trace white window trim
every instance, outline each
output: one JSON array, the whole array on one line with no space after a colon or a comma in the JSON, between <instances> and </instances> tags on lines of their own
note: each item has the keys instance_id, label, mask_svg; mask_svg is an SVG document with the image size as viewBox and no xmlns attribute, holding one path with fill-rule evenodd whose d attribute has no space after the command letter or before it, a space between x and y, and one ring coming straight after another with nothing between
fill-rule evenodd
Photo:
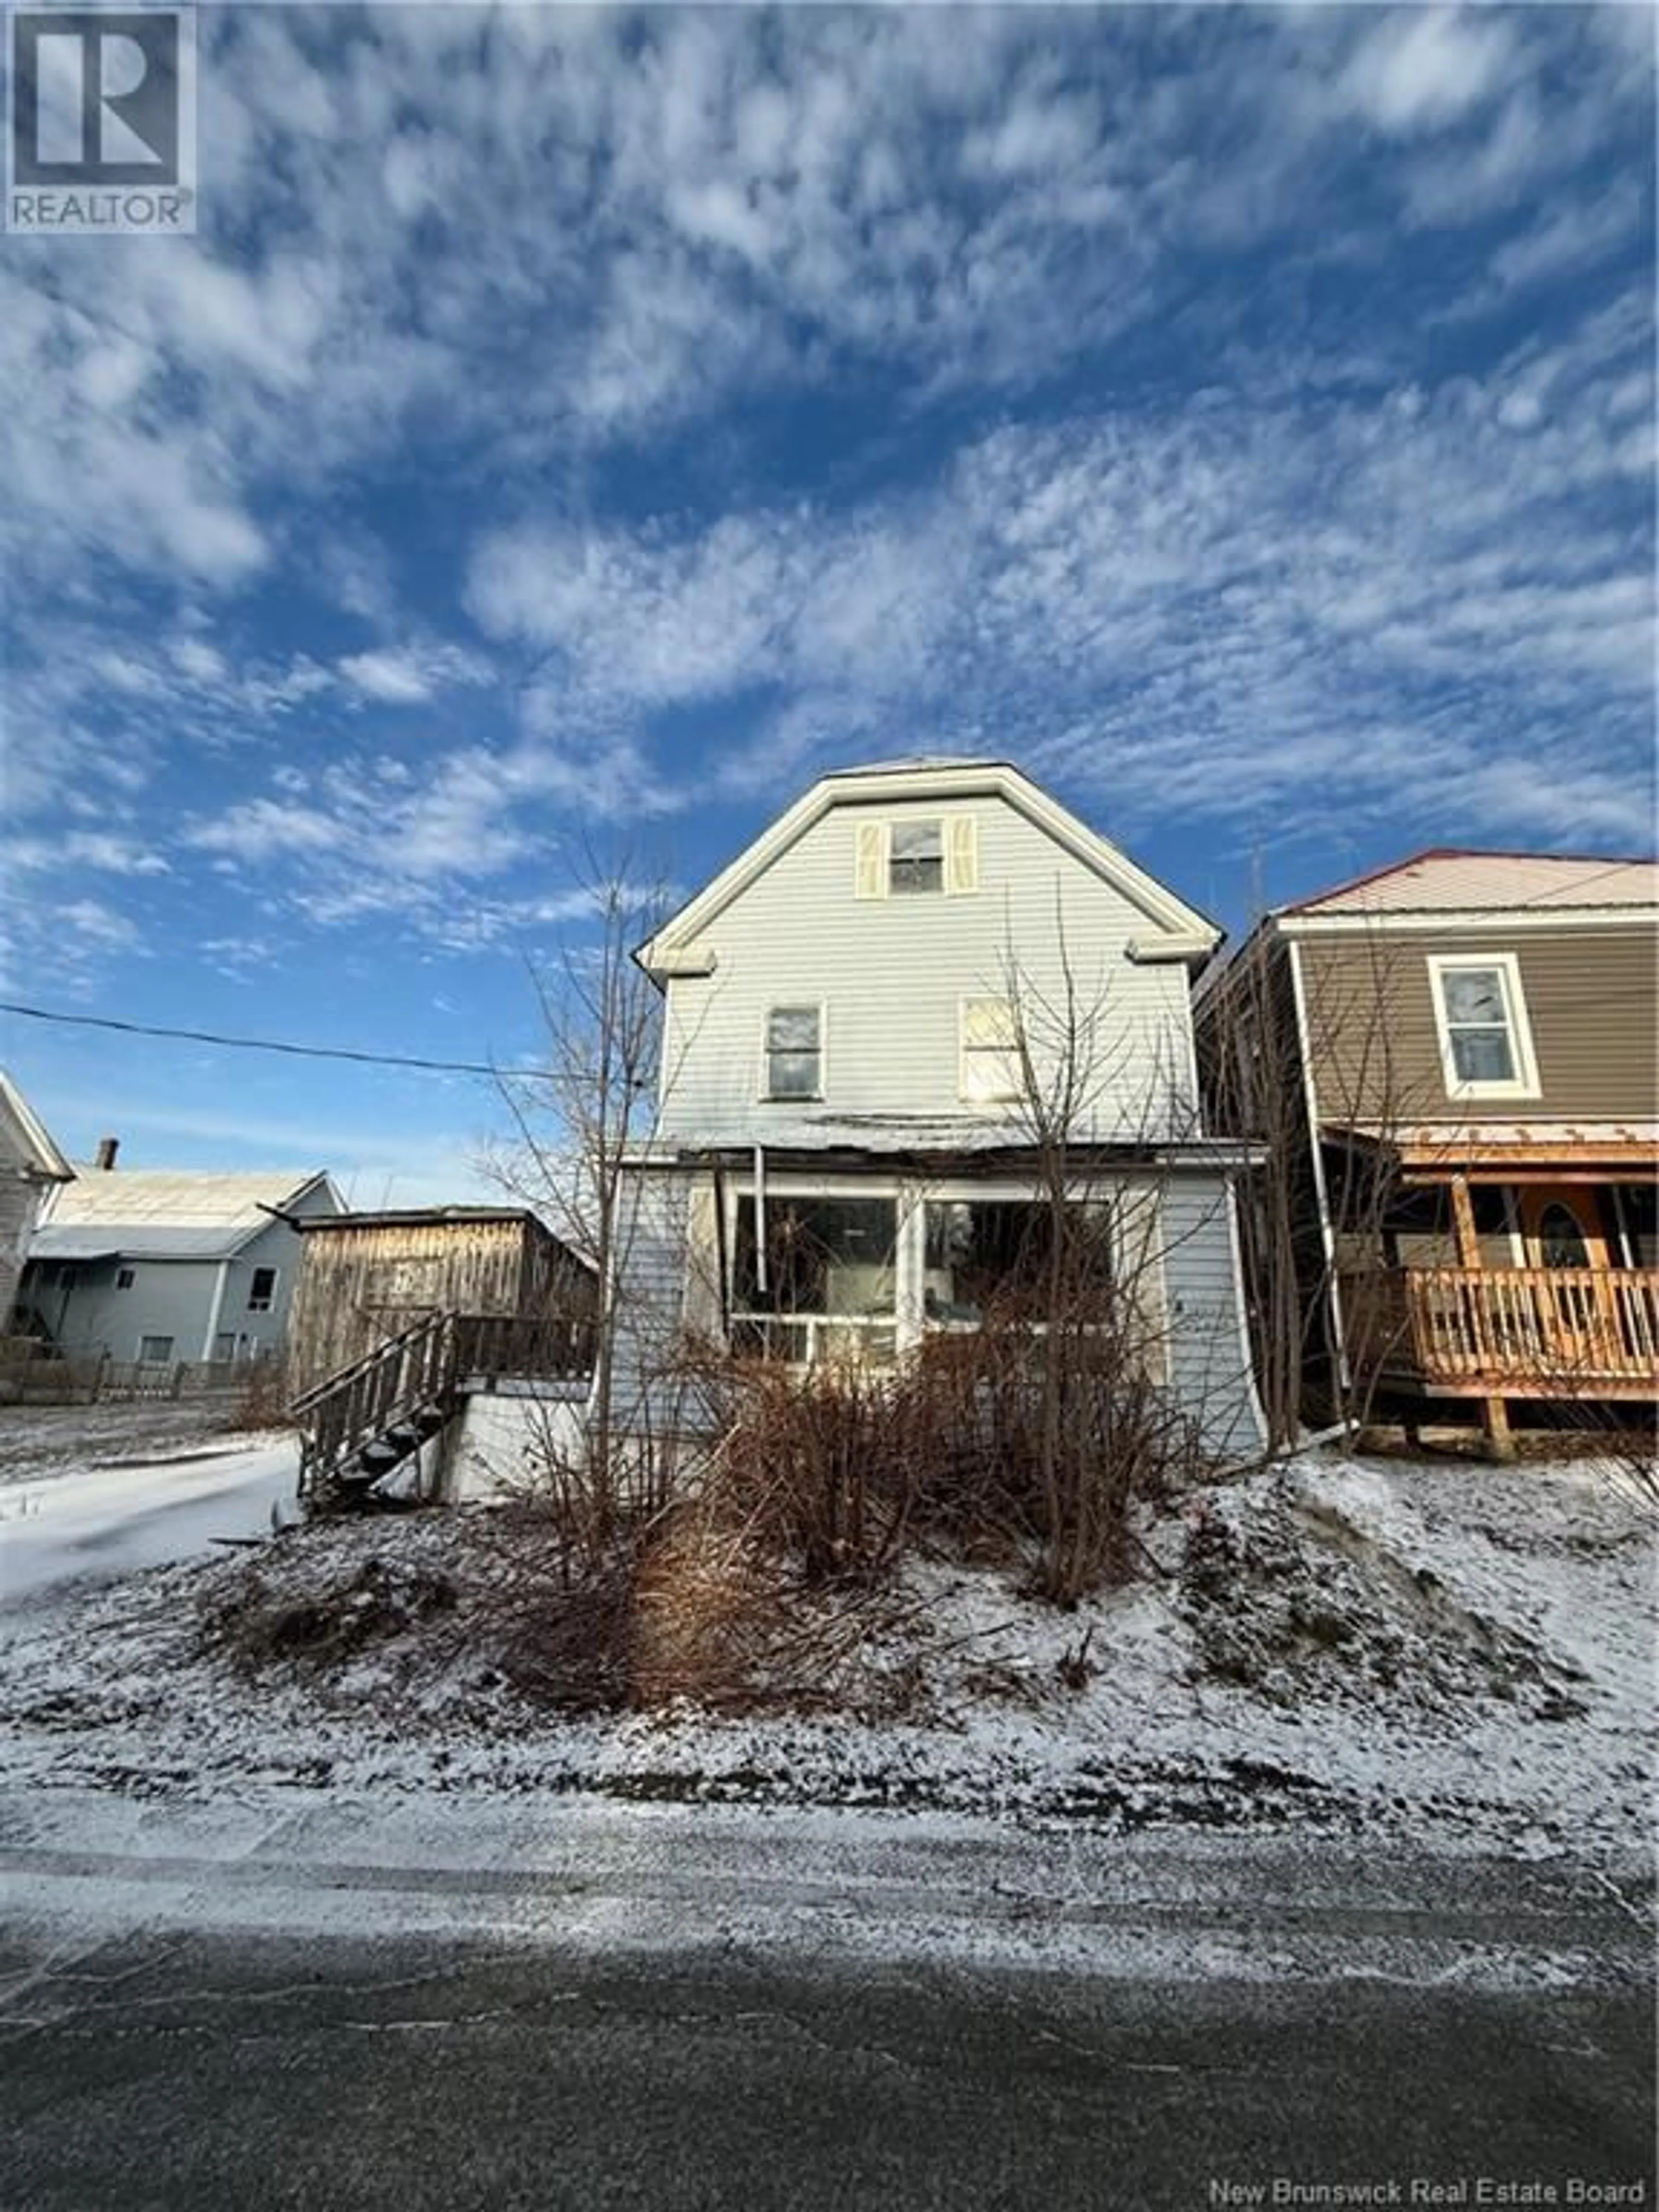
<instances>
[{"instance_id":1,"label":"white window trim","mask_svg":"<svg viewBox=\"0 0 1659 2212\"><path fill-rule=\"evenodd\" d=\"M1540 1096L1534 1044L1517 957L1510 952L1471 952L1465 955L1427 955L1431 999L1447 1096L1453 1100L1533 1099ZM1458 1075L1446 1007L1443 979L1447 973L1492 970L1503 978L1510 1040L1516 1072L1511 1079L1467 1081Z\"/></svg>"},{"instance_id":2,"label":"white window trim","mask_svg":"<svg viewBox=\"0 0 1659 2212\"><path fill-rule=\"evenodd\" d=\"M787 1106L823 1103L828 1092L828 1041L827 1000L784 1000L768 1006L761 1015L757 1094L758 1103ZM816 1010L817 1019L818 1087L811 1093L780 1096L772 1091L770 1079L769 1023L773 1014L781 1012Z\"/></svg>"},{"instance_id":3,"label":"white window trim","mask_svg":"<svg viewBox=\"0 0 1659 2212\"><path fill-rule=\"evenodd\" d=\"M837 1176L787 1171L767 1178L768 1197L891 1200L896 1210L894 1314L870 1319L869 1328L895 1328L896 1352L902 1363L940 1326L925 1319L923 1296L927 1207L934 1204L1010 1202L1042 1205L1047 1195L1035 1176L1013 1175L915 1179L901 1176ZM1126 1176L1098 1187L1080 1182L1074 1194L1077 1204L1103 1203L1110 1209L1113 1268L1122 1271L1135 1259L1124 1247L1127 1209L1138 1202L1153 1206L1150 1246L1137 1260L1161 1320L1157 1335L1161 1352L1149 1378L1161 1386L1173 1382L1173 1342L1182 1309L1171 1301L1167 1270L1169 1246L1164 1185L1156 1180ZM756 1194L753 1176L738 1173L724 1183L724 1250L736 1253L739 1208ZM750 1314L733 1308L728 1320L770 1320L857 1328L855 1318Z\"/></svg>"},{"instance_id":4,"label":"white window trim","mask_svg":"<svg viewBox=\"0 0 1659 2212\"><path fill-rule=\"evenodd\" d=\"M1018 1105L1025 1096L1023 1083L1007 1093L995 1097L971 1097L969 1084L969 1047L967 1036L968 1011L971 1005L997 1003L1008 1006L1015 1016L1015 1047L1018 1050L1018 1003L1005 993L978 991L961 994L957 1000L958 1102L973 1108L994 1113L1010 1105Z\"/></svg>"},{"instance_id":5,"label":"white window trim","mask_svg":"<svg viewBox=\"0 0 1659 2212\"><path fill-rule=\"evenodd\" d=\"M246 1311L256 1314L268 1314L275 1310L281 1279L281 1268L272 1266L262 1265L252 1269L250 1273ZM269 1297L262 1303L255 1304L255 1286L258 1275L265 1273L270 1273L271 1280Z\"/></svg>"}]
</instances>

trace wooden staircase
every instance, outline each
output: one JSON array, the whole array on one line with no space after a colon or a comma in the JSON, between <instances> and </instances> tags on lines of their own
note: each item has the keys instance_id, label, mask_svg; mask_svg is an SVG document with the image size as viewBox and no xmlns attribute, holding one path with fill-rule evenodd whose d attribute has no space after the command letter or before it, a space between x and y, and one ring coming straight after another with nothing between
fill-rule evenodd
<instances>
[{"instance_id":1,"label":"wooden staircase","mask_svg":"<svg viewBox=\"0 0 1659 2212\"><path fill-rule=\"evenodd\" d=\"M290 1411L301 1430L299 1496L309 1511L359 1509L410 1502L378 1491L376 1486L445 1427L461 1405L463 1372L460 1316L440 1311L425 1317L293 1401Z\"/></svg>"},{"instance_id":2,"label":"wooden staircase","mask_svg":"<svg viewBox=\"0 0 1659 2212\"><path fill-rule=\"evenodd\" d=\"M491 1315L437 1311L422 1318L292 1401L289 1411L301 1430L299 1499L310 1512L366 1510L424 1502L380 1486L459 1413L469 1393L507 1376L580 1378L590 1370L593 1349L592 1323L587 1316Z\"/></svg>"}]
</instances>

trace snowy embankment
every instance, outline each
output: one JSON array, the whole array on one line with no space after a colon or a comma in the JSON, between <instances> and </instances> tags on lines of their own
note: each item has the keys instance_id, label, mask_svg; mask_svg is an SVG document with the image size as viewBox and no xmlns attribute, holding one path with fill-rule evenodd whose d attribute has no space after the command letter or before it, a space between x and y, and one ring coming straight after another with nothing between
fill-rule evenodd
<instances>
[{"instance_id":1,"label":"snowy embankment","mask_svg":"<svg viewBox=\"0 0 1659 2212\"><path fill-rule=\"evenodd\" d=\"M186 1805L266 1788L389 1807L438 1794L501 1807L550 1791L626 1800L902 1808L1108 1830L1293 1831L1621 1861L1646 1846L1654 1768L1652 1522L1602 1468L1400 1465L1310 1455L1283 1469L1195 1492L1147 1526L1147 1578L1066 1614L1022 1600L1006 1575L927 1562L815 1647L831 1656L809 1697L783 1680L720 1717L687 1706L569 1715L525 1673L522 1604L512 1655L499 1649L506 1546L532 1527L479 1508L292 1533L259 1551L131 1573L23 1607L0 1645L0 1756L18 1782L70 1791L114 1789ZM280 1455L168 1472L185 1495L98 1553L91 1493L77 1534L67 1495L58 1537L8 1523L5 1577L22 1531L21 1565L134 1566L196 1534L234 1535L265 1518ZM257 1602L284 1629L256 1664L233 1659L222 1626ZM359 1626L347 1640L291 1633L319 1593L347 1594ZM536 1585L551 1644L563 1601L556 1584Z\"/></svg>"},{"instance_id":2,"label":"snowy embankment","mask_svg":"<svg viewBox=\"0 0 1659 2212\"><path fill-rule=\"evenodd\" d=\"M58 1470L0 1486L0 1588L8 1612L87 1577L104 1580L198 1557L217 1542L258 1539L271 1534L273 1511L292 1510L298 1448L291 1437L252 1437L191 1444L160 1461L116 1462L79 1471Z\"/></svg>"}]
</instances>

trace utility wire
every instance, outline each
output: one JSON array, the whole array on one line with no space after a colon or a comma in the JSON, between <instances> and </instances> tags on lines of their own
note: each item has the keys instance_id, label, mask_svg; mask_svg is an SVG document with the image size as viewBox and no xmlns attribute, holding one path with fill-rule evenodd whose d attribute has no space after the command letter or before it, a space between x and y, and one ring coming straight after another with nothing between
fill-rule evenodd
<instances>
[{"instance_id":1,"label":"utility wire","mask_svg":"<svg viewBox=\"0 0 1659 2212\"><path fill-rule=\"evenodd\" d=\"M331 1048L143 1024L109 1018L70 1013L0 1000L0 1012L54 1024L232 1048L262 1051L307 1059L336 1060L433 1073L451 1073L495 1078L507 1072L519 1078L536 1072L521 1069L505 1071L491 1065L408 1055L382 1054L347 1048Z\"/></svg>"}]
</instances>

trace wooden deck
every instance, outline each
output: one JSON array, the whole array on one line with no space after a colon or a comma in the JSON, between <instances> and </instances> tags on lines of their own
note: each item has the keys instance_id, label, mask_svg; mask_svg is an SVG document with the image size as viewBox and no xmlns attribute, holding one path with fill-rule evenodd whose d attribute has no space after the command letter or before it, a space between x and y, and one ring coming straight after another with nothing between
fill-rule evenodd
<instances>
[{"instance_id":1,"label":"wooden deck","mask_svg":"<svg viewBox=\"0 0 1659 2212\"><path fill-rule=\"evenodd\" d=\"M1345 1273L1340 1290L1351 1352L1358 1367L1382 1382L1447 1395L1603 1399L1652 1397L1659 1370L1659 1270L1523 1267L1484 1270L1433 1267Z\"/></svg>"}]
</instances>

